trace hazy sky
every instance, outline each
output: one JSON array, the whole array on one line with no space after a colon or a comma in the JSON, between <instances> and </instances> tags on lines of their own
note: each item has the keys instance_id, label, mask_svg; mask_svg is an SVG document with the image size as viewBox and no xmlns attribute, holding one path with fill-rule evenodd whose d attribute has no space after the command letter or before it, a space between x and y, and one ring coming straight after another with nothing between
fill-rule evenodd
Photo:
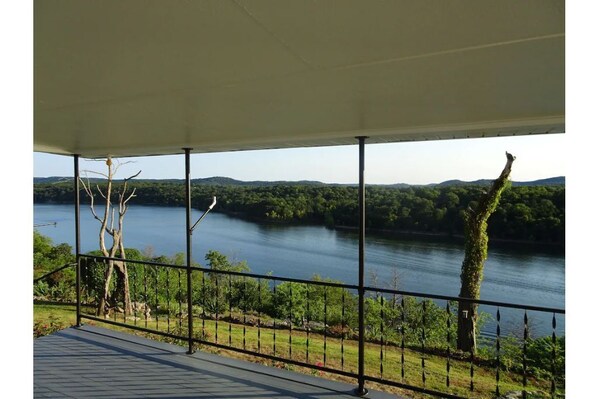
<instances>
[{"instance_id":1,"label":"hazy sky","mask_svg":"<svg viewBox=\"0 0 598 399\"><path fill-rule=\"evenodd\" d=\"M433 141L412 143L378 144L366 145L366 182L376 184L406 183L413 184L436 183L451 179L472 180L484 178L496 178L502 169L506 158L504 152L509 151L517 157L512 174L512 180L523 181L565 175L565 160L560 154L565 145L565 134L542 135L496 138ZM346 146L234 152L226 153L192 154L192 178L218 176L224 176L242 180L315 180L331 183L357 183L358 146ZM121 178L142 170L141 178L184 178L184 155L179 155L140 157L121 159L135 162L123 166L118 173ZM73 176L73 162L71 157L34 153L34 177ZM102 170L102 165L95 161L81 160L80 170Z\"/></svg>"}]
</instances>

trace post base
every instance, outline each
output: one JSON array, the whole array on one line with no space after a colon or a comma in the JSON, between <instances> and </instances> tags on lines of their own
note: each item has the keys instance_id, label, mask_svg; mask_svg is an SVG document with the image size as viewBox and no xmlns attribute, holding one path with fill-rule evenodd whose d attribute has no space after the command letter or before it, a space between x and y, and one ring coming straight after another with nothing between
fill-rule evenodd
<instances>
[{"instance_id":1,"label":"post base","mask_svg":"<svg viewBox=\"0 0 598 399\"><path fill-rule=\"evenodd\" d=\"M363 388L358 387L353 391L356 396L363 397L367 395L368 394L368 390L367 389L363 387Z\"/></svg>"}]
</instances>

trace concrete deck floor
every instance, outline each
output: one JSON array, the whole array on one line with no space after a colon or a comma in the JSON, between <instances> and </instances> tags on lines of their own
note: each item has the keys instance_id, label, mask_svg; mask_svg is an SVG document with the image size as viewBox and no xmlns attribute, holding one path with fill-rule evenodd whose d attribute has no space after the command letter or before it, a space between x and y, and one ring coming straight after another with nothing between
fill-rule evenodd
<instances>
[{"instance_id":1,"label":"concrete deck floor","mask_svg":"<svg viewBox=\"0 0 598 399\"><path fill-rule=\"evenodd\" d=\"M93 326L85 326L78 328L70 328L34 340L34 398L229 398L233 399L252 398L294 398L309 399L356 398L351 394L355 386L307 375L201 352L190 355L185 355L185 348ZM367 398L377 399L398 398L393 395L371 390Z\"/></svg>"}]
</instances>

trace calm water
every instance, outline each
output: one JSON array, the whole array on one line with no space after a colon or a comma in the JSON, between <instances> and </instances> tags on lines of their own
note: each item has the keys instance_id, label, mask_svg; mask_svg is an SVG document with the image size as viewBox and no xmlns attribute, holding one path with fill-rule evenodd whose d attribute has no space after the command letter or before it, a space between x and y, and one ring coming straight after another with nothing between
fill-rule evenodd
<instances>
[{"instance_id":1,"label":"calm water","mask_svg":"<svg viewBox=\"0 0 598 399\"><path fill-rule=\"evenodd\" d=\"M353 284L358 282L358 238L355 232L338 231L312 226L283 226L254 223L212 212L202 221L193 234L193 260L203 263L205 253L213 248L236 260L246 260L254 273L272 272L274 275L307 279L316 274ZM368 236L366 240L366 284L390 288L388 284L395 273L400 277L399 289L411 291L457 296L460 288L460 269L463 258L462 245L444 242L418 241ZM481 299L541 306L565 308L565 257L561 255L507 249L491 248L485 267L481 295ZM151 248L154 254L172 255L185 250L185 208L140 206L131 206L125 220L124 245L142 250ZM34 224L58 222L56 226L38 227L41 233L52 238L55 243L65 242L74 245L74 207L70 205L35 204L34 209ZM97 249L99 223L93 219L87 206L81 208L81 245L84 252ZM543 335L550 332L550 319L531 313L532 331ZM501 309L503 327L518 320L524 316ZM563 332L564 322L559 316L557 330ZM202 213L194 210L194 221ZM494 313L497 309L485 309ZM491 331L496 328L485 327Z\"/></svg>"}]
</instances>

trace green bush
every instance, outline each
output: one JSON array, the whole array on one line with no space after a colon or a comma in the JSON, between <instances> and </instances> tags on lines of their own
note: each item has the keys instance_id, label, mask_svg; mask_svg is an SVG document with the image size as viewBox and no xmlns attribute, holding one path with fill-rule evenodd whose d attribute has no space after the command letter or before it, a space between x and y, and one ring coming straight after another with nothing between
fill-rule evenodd
<instances>
[{"instance_id":1,"label":"green bush","mask_svg":"<svg viewBox=\"0 0 598 399\"><path fill-rule=\"evenodd\" d=\"M557 337L553 345L552 336L546 336L527 340L526 356L527 364L527 373L530 375L540 379L552 379L553 349L554 353L555 378L559 384L564 383L565 373L565 336ZM500 364L502 368L508 371L523 372L523 340L512 336L500 337ZM496 347L493 339L490 344L480 347L478 355L483 359L492 360L496 359Z\"/></svg>"}]
</instances>

